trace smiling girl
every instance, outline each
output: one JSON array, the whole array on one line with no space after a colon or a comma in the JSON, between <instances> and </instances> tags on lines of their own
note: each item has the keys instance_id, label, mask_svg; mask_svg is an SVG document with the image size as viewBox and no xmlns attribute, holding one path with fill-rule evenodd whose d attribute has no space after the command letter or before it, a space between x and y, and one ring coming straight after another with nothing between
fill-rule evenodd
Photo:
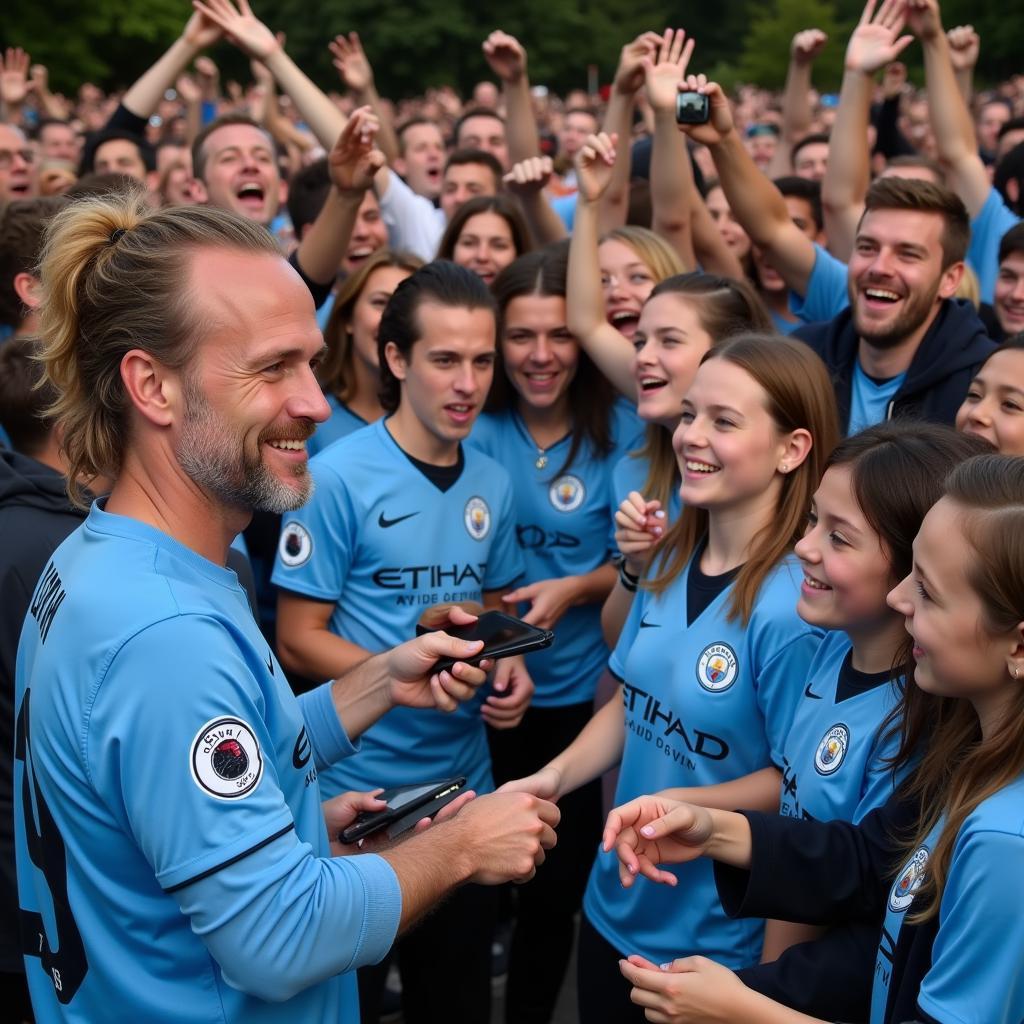
<instances>
[{"instance_id":1,"label":"smiling girl","mask_svg":"<svg viewBox=\"0 0 1024 1024\"><path fill-rule=\"evenodd\" d=\"M982 438L1006 455L1024 455L1024 334L1019 334L1009 339L986 360L971 382L966 396L956 416L957 429Z\"/></svg>"},{"instance_id":2,"label":"smiling girl","mask_svg":"<svg viewBox=\"0 0 1024 1024\"><path fill-rule=\"evenodd\" d=\"M450 260L474 272L490 287L503 269L532 248L530 232L519 206L507 196L478 196L464 203L453 216L439 244L437 258Z\"/></svg>"},{"instance_id":3,"label":"smiling girl","mask_svg":"<svg viewBox=\"0 0 1024 1024\"><path fill-rule=\"evenodd\" d=\"M728 805L777 806L780 753L800 691L793 679L803 679L821 635L795 614L801 575L791 549L801 532L812 491L838 433L834 400L824 367L805 346L784 340L745 335L707 352L687 396L674 444L683 472L683 512L656 552L652 579L639 591L609 665L621 682L621 697L600 710L575 742L534 775L507 786L556 797L585 784L621 759L618 801L649 788L652 778L669 785L702 786L739 780L739 784L719 787ZM755 963L760 953L762 929L758 922L728 922L714 893L710 867L684 868L681 892L667 895L646 884L623 894L613 857L599 854L587 887L579 951L581 1021L634 1021L641 1016L613 972L619 958L636 947L661 960L683 945L694 950L708 943L734 967Z\"/></svg>"},{"instance_id":4,"label":"smiling girl","mask_svg":"<svg viewBox=\"0 0 1024 1024\"><path fill-rule=\"evenodd\" d=\"M533 773L573 740L591 718L595 686L609 655L600 631L600 607L615 580L609 524L613 505L612 466L639 438L642 425L585 354L566 326L565 290L566 246L560 245L519 258L498 276L493 288L498 303L500 365L485 412L476 423L470 441L505 468L513 480L517 536L527 569L522 583L504 597L510 609L541 628L555 630L555 645L526 658L536 689L531 706L516 730L488 734L497 782ZM600 833L602 814L597 782L578 789L562 803L558 843L533 881L518 890L518 917L512 940L506 998L510 1020L541 1020L551 1017L573 946L574 922Z\"/></svg>"},{"instance_id":5,"label":"smiling girl","mask_svg":"<svg viewBox=\"0 0 1024 1024\"><path fill-rule=\"evenodd\" d=\"M1024 1018L1024 929L1019 894L1024 862L1024 745L1020 740L1024 707L1024 561L1019 540L1024 532L1024 459L981 454L956 467L945 482L944 495L928 513L913 544L913 570L889 595L890 605L904 618L915 661L914 684L905 694L899 764L926 744L921 760L904 791L859 823L799 821L750 813L736 814L646 796L612 813L605 845L616 843L627 883L638 873L650 880L673 881L656 863L682 863L704 855L731 867L715 869L723 903L737 913L785 915L814 923L883 919L871 992L871 1024L967 1021L1014 1024ZM638 1001L664 1021L729 1019L807 1022L812 1019L770 1004L712 961L693 956L662 968L633 957L623 968Z\"/></svg>"}]
</instances>

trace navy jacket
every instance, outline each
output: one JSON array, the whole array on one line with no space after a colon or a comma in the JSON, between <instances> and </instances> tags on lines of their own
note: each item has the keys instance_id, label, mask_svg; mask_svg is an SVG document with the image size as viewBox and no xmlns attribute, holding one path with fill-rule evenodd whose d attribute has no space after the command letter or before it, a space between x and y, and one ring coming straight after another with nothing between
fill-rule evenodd
<instances>
[{"instance_id":1,"label":"navy jacket","mask_svg":"<svg viewBox=\"0 0 1024 1024\"><path fill-rule=\"evenodd\" d=\"M968 389L969 383L983 362L997 346L988 335L973 306L965 300L952 299L944 301L936 318L919 345L902 386L895 396L888 412L888 419L909 418L951 425ZM847 432L850 414L853 373L857 358L859 337L853 323L851 310L847 308L832 320L799 328L793 335L808 344L825 362L834 386L843 433Z\"/></svg>"}]
</instances>

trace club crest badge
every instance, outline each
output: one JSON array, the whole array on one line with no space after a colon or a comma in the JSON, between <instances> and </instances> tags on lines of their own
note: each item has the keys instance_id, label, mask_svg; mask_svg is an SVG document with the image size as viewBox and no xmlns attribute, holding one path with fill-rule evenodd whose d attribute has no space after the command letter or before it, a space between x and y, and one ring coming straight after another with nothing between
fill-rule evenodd
<instances>
[{"instance_id":1,"label":"club crest badge","mask_svg":"<svg viewBox=\"0 0 1024 1024\"><path fill-rule=\"evenodd\" d=\"M729 645L722 643L714 643L705 647L698 660L696 673L698 681L703 688L710 692L722 692L731 687L735 681L738 669L738 662L735 652Z\"/></svg>"},{"instance_id":2,"label":"club crest badge","mask_svg":"<svg viewBox=\"0 0 1024 1024\"><path fill-rule=\"evenodd\" d=\"M464 511L464 523L467 531L473 539L481 541L488 536L491 526L491 514L487 503L480 497L474 496L467 501Z\"/></svg>"},{"instance_id":3,"label":"club crest badge","mask_svg":"<svg viewBox=\"0 0 1024 1024\"><path fill-rule=\"evenodd\" d=\"M282 531L278 549L278 553L281 563L288 568L296 568L306 563L310 558L313 547L312 537L306 528L300 523L293 521L286 524Z\"/></svg>"},{"instance_id":4,"label":"club crest badge","mask_svg":"<svg viewBox=\"0 0 1024 1024\"><path fill-rule=\"evenodd\" d=\"M848 749L850 741L850 733L847 726L840 723L830 728L820 742L816 750L814 761L816 771L823 776L828 776L836 772L842 764Z\"/></svg>"},{"instance_id":5,"label":"club crest badge","mask_svg":"<svg viewBox=\"0 0 1024 1024\"><path fill-rule=\"evenodd\" d=\"M560 477L550 485L548 493L551 504L558 511L568 513L574 511L580 507L584 501L586 492L582 480L572 474L567 474Z\"/></svg>"},{"instance_id":6,"label":"club crest badge","mask_svg":"<svg viewBox=\"0 0 1024 1024\"><path fill-rule=\"evenodd\" d=\"M910 905L924 881L925 871L929 857L929 850L922 846L916 850L893 885L890 894L888 904L890 910L897 913L903 913Z\"/></svg>"},{"instance_id":7,"label":"club crest badge","mask_svg":"<svg viewBox=\"0 0 1024 1024\"><path fill-rule=\"evenodd\" d=\"M263 761L258 742L251 727L239 718L223 717L212 720L202 727L196 735L191 746L190 769L194 781L205 792L218 799L238 799L246 796L258 786L263 773Z\"/></svg>"}]
</instances>

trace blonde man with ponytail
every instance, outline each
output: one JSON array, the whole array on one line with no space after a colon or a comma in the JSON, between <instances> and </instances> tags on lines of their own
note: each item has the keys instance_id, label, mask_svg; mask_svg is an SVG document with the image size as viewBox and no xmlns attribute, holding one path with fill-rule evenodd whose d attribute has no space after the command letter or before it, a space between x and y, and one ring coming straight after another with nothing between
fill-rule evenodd
<instances>
[{"instance_id":1,"label":"blonde man with ponytail","mask_svg":"<svg viewBox=\"0 0 1024 1024\"><path fill-rule=\"evenodd\" d=\"M316 771L353 752L351 741L394 704L452 710L484 681L484 671L460 662L449 672L433 673L438 658L471 657L480 647L434 632L362 663L344 678L296 699L250 613L244 592L225 563L229 545L256 509L283 510L301 506L311 490L304 443L328 411L314 373L323 348L309 292L262 227L226 211L196 207L150 212L139 195L76 203L53 220L42 260L42 358L67 456L71 493L81 503L80 478L113 477L113 488L54 554L35 588L21 637L16 682L15 836L21 921L27 924L26 969L36 1020L47 1023L117 1019L341 1022L358 1018L353 968L380 960L401 928L464 880L498 882L528 876L553 837L557 808L536 799L484 797L438 828L376 855L340 857L339 833L361 812L385 806L371 794L348 793L321 805Z\"/></svg>"}]
</instances>

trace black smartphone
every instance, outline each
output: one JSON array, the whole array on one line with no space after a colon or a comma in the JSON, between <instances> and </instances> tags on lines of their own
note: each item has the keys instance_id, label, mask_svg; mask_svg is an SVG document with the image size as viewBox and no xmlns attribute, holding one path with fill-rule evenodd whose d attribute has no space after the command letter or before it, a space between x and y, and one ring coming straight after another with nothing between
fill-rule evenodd
<instances>
[{"instance_id":1,"label":"black smartphone","mask_svg":"<svg viewBox=\"0 0 1024 1024\"><path fill-rule=\"evenodd\" d=\"M496 659L522 654L549 647L555 638L553 632L540 629L515 617L499 611L488 611L481 614L473 625L459 627L446 627L445 632L452 636L467 640L483 640L485 645L480 653L470 658L458 659L474 665L484 659ZM443 658L435 664L434 671L450 670L457 659Z\"/></svg>"},{"instance_id":2,"label":"black smartphone","mask_svg":"<svg viewBox=\"0 0 1024 1024\"><path fill-rule=\"evenodd\" d=\"M352 844L387 827L389 838L396 838L424 817L432 817L457 797L465 785L465 777L458 777L445 780L402 786L384 790L378 797L387 803L387 808L379 811L360 813L352 823L342 831L339 837L342 843Z\"/></svg>"},{"instance_id":3,"label":"black smartphone","mask_svg":"<svg viewBox=\"0 0 1024 1024\"><path fill-rule=\"evenodd\" d=\"M695 91L685 91L677 94L676 103L676 120L678 124L703 124L708 122L710 114L710 104L708 96Z\"/></svg>"}]
</instances>

